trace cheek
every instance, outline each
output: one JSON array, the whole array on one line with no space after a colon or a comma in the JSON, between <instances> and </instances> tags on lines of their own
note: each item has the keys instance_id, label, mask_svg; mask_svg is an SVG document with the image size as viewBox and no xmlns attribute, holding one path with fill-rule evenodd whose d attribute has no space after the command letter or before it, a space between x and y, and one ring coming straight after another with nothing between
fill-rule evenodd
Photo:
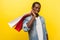
<instances>
[{"instance_id":1,"label":"cheek","mask_svg":"<svg viewBox=\"0 0 60 40\"><path fill-rule=\"evenodd\" d=\"M37 8L36 10L35 8L35 12L38 12Z\"/></svg>"},{"instance_id":2,"label":"cheek","mask_svg":"<svg viewBox=\"0 0 60 40\"><path fill-rule=\"evenodd\" d=\"M37 12L39 11L35 8L34 7L34 12L38 13Z\"/></svg>"},{"instance_id":3,"label":"cheek","mask_svg":"<svg viewBox=\"0 0 60 40\"><path fill-rule=\"evenodd\" d=\"M33 10L36 11L35 7Z\"/></svg>"}]
</instances>

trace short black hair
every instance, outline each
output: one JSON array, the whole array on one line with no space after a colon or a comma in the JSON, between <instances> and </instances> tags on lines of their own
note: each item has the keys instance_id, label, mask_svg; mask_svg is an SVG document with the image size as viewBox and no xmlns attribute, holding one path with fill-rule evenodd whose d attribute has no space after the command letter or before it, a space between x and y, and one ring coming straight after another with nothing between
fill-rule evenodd
<instances>
[{"instance_id":1,"label":"short black hair","mask_svg":"<svg viewBox=\"0 0 60 40\"><path fill-rule=\"evenodd\" d=\"M41 4L38 2L34 2L32 6L33 9L35 5L36 4L40 5L41 8Z\"/></svg>"}]
</instances>

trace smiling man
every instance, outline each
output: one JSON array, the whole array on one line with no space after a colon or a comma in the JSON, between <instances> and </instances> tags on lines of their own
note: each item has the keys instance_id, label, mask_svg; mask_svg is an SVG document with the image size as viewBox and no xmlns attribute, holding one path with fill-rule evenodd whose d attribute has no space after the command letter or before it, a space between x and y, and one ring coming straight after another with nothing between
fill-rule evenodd
<instances>
[{"instance_id":1,"label":"smiling man","mask_svg":"<svg viewBox=\"0 0 60 40\"><path fill-rule=\"evenodd\" d=\"M38 16L40 15L38 14L40 10L41 6L42 5L38 2L34 2L32 6L32 8L31 13L30 11L28 18L27 16L23 22L23 27L22 27L25 32L28 32L29 36L29 40L48 40L48 37L45 24L44 18L42 16Z\"/></svg>"},{"instance_id":2,"label":"smiling man","mask_svg":"<svg viewBox=\"0 0 60 40\"><path fill-rule=\"evenodd\" d=\"M40 9L41 9L41 4L39 2L35 2L33 3L31 12L21 17L21 16L16 19L8 23L10 25L10 27L12 27L12 28L14 27L19 32L22 28L25 32L28 32L29 35L29 40L48 40L48 35L46 29L44 18L42 16L39 16L39 14L38 14L40 12ZM15 26L15 27L14 26Z\"/></svg>"}]
</instances>

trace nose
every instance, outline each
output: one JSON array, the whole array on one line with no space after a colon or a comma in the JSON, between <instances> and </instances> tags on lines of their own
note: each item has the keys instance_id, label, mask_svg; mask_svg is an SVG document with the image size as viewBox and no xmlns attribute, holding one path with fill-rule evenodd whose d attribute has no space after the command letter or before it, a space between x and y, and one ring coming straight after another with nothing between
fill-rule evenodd
<instances>
[{"instance_id":1,"label":"nose","mask_svg":"<svg viewBox=\"0 0 60 40\"><path fill-rule=\"evenodd\" d=\"M39 12L41 10L38 8L35 10Z\"/></svg>"},{"instance_id":2,"label":"nose","mask_svg":"<svg viewBox=\"0 0 60 40\"><path fill-rule=\"evenodd\" d=\"M38 11L40 9L37 8L36 10Z\"/></svg>"}]
</instances>

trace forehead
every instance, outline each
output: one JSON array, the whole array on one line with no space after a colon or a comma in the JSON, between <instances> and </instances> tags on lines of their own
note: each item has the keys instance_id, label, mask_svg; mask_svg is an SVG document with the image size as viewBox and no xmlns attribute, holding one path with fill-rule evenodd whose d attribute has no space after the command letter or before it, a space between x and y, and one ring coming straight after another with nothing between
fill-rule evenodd
<instances>
[{"instance_id":1,"label":"forehead","mask_svg":"<svg viewBox=\"0 0 60 40\"><path fill-rule=\"evenodd\" d=\"M40 5L39 4L35 4L35 7L40 7Z\"/></svg>"}]
</instances>

